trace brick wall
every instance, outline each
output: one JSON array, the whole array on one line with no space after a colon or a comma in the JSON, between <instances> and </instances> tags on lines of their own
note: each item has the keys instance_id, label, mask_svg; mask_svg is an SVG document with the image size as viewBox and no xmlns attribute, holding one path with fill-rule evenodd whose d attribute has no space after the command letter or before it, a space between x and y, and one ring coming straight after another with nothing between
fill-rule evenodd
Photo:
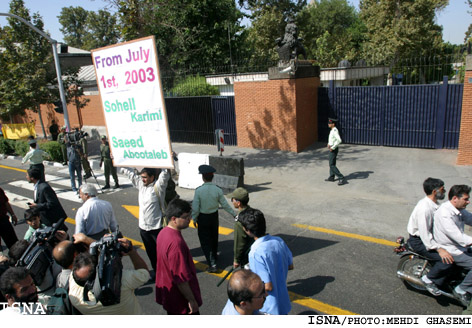
<instances>
[{"instance_id":1,"label":"brick wall","mask_svg":"<svg viewBox=\"0 0 472 328\"><path fill-rule=\"evenodd\" d=\"M100 95L92 95L90 96L86 96L90 101L87 106L81 109L83 126L105 126L105 121L101 104ZM51 124L52 120L55 120L58 125L61 126L65 125L64 120L64 115L56 113L52 104L48 104L46 105L41 105L41 114L47 135L49 135L49 131L48 129ZM38 135L43 135L39 118L39 114L27 109L25 117L16 116L14 119L14 123L24 123L35 122L35 130ZM73 104L68 104L67 107L69 116L69 120L71 128L80 127L77 109Z\"/></svg>"},{"instance_id":2,"label":"brick wall","mask_svg":"<svg viewBox=\"0 0 472 328\"><path fill-rule=\"evenodd\" d=\"M299 152L314 142L317 137L317 94L316 89L319 84L319 78L303 78L301 79L291 79L273 80L258 82L236 82L234 86L237 136L239 147L286 150L295 152Z\"/></svg>"},{"instance_id":3,"label":"brick wall","mask_svg":"<svg viewBox=\"0 0 472 328\"><path fill-rule=\"evenodd\" d=\"M458 165L472 165L472 83L469 83L469 79L472 79L472 56L468 54L466 61L466 71L465 75L464 84L462 106L461 121L457 162Z\"/></svg>"}]
</instances>

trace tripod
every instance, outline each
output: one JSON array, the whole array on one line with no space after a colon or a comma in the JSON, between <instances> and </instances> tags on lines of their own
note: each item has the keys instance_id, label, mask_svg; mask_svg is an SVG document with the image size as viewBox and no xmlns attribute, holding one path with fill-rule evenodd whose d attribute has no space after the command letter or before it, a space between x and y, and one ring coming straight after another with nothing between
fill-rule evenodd
<instances>
[{"instance_id":1,"label":"tripod","mask_svg":"<svg viewBox=\"0 0 472 328\"><path fill-rule=\"evenodd\" d=\"M86 173L83 177L85 181L90 177L89 173L92 175L95 180L101 191L101 193L105 193L104 192L95 175L94 172L90 166L88 160L82 150L81 147L77 147L77 149L79 153L81 160L83 168L84 166L84 170Z\"/></svg>"}]
</instances>

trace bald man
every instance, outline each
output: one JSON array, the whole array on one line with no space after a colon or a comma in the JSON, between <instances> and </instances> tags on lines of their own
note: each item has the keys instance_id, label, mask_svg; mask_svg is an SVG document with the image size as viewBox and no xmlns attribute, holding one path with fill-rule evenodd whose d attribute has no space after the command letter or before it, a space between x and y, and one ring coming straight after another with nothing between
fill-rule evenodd
<instances>
[{"instance_id":1,"label":"bald man","mask_svg":"<svg viewBox=\"0 0 472 328\"><path fill-rule=\"evenodd\" d=\"M265 286L260 277L256 274L249 270L241 269L242 270L235 271L229 280L227 290L229 300L222 312L222 315L252 315L265 314L259 311L262 307L268 294L265 290Z\"/></svg>"}]
</instances>

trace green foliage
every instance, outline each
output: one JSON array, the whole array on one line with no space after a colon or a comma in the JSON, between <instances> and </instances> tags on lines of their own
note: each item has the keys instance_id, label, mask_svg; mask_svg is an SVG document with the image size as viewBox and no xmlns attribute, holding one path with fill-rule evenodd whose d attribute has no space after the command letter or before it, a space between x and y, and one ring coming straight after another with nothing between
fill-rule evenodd
<instances>
[{"instance_id":1,"label":"green foliage","mask_svg":"<svg viewBox=\"0 0 472 328\"><path fill-rule=\"evenodd\" d=\"M57 162L62 162L62 158L61 145L56 141L49 141L44 143L40 143L40 148L45 151L50 155L50 160Z\"/></svg>"},{"instance_id":2,"label":"green foliage","mask_svg":"<svg viewBox=\"0 0 472 328\"><path fill-rule=\"evenodd\" d=\"M9 155L14 154L15 147L15 143L14 140L6 139L2 138L0 138L0 153Z\"/></svg>"},{"instance_id":3,"label":"green foliage","mask_svg":"<svg viewBox=\"0 0 472 328\"><path fill-rule=\"evenodd\" d=\"M39 104L48 102L51 97L51 90L48 86L55 77L55 71L51 69L52 57L51 47L47 40L22 22L14 18L7 18L9 25L0 29L0 47L2 51L0 55L0 106L0 115L2 119L10 119L15 115L23 115L26 109L37 111ZM31 17L27 8L25 8L23 0L11 0L9 12L25 19L38 29L43 30L43 22L39 15L35 14Z\"/></svg>"},{"instance_id":4,"label":"green foliage","mask_svg":"<svg viewBox=\"0 0 472 328\"><path fill-rule=\"evenodd\" d=\"M71 46L82 49L89 50L106 46L118 43L120 39L120 34L117 25L117 16L104 10L99 10L98 12L88 11L79 6L75 7L63 7L58 18L62 26L60 30L64 35L64 41Z\"/></svg>"},{"instance_id":5,"label":"green foliage","mask_svg":"<svg viewBox=\"0 0 472 328\"><path fill-rule=\"evenodd\" d=\"M346 59L352 61L357 58L358 60L361 45L364 40L365 27L354 7L350 5L346 0L318 0L313 2L302 10L297 18L297 23L300 28L300 36L304 39L303 43L306 49L308 57L316 60L321 67L336 67L341 60Z\"/></svg>"},{"instance_id":6,"label":"green foliage","mask_svg":"<svg viewBox=\"0 0 472 328\"><path fill-rule=\"evenodd\" d=\"M283 37L286 23L288 18L295 18L296 14L306 5L307 0L238 0L239 5L249 12L249 16L251 20L251 26L248 30L248 44L250 51L250 57L251 61L269 60L277 60L278 56L276 52L276 45L275 40L280 37Z\"/></svg>"},{"instance_id":7,"label":"green foliage","mask_svg":"<svg viewBox=\"0 0 472 328\"><path fill-rule=\"evenodd\" d=\"M198 76L190 76L186 78L186 79L179 83L172 89L172 93L176 96L202 96L215 95L219 95L219 91L218 88L207 83L205 78L197 75Z\"/></svg>"},{"instance_id":8,"label":"green foliage","mask_svg":"<svg viewBox=\"0 0 472 328\"><path fill-rule=\"evenodd\" d=\"M17 140L15 143L15 154L17 154L19 156L24 157L29 150L31 148L26 140Z\"/></svg>"},{"instance_id":9,"label":"green foliage","mask_svg":"<svg viewBox=\"0 0 472 328\"><path fill-rule=\"evenodd\" d=\"M383 64L402 58L423 57L442 52L442 27L436 24L435 19L436 12L446 7L449 1L447 0L404 0L400 1L382 0L360 0L360 15L367 28L366 41L363 45L363 51L365 58L373 64Z\"/></svg>"},{"instance_id":10,"label":"green foliage","mask_svg":"<svg viewBox=\"0 0 472 328\"><path fill-rule=\"evenodd\" d=\"M224 64L230 64L230 42L231 46L232 56L238 56L239 45L244 36L240 22L243 15L237 8L234 0L188 0L184 1L166 0L129 0L127 1L108 1L117 7L116 8L120 16L120 30L124 40L129 40L150 35L156 35L156 44L160 62L161 71L180 70L190 70L197 67L212 67L217 62Z\"/></svg>"}]
</instances>

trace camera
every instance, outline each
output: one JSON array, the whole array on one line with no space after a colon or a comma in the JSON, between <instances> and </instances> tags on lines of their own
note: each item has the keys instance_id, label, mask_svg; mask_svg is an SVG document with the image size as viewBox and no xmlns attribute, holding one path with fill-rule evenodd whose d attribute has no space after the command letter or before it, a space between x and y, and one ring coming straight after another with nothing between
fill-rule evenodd
<instances>
[{"instance_id":1,"label":"camera","mask_svg":"<svg viewBox=\"0 0 472 328\"><path fill-rule=\"evenodd\" d=\"M45 277L48 270L51 270L53 262L52 251L56 241L55 234L60 228L65 228L64 223L67 218L63 218L52 226L38 229L33 233L33 240L16 264L16 266L26 267L30 272L33 279L36 285L41 285Z\"/></svg>"},{"instance_id":2,"label":"camera","mask_svg":"<svg viewBox=\"0 0 472 328\"><path fill-rule=\"evenodd\" d=\"M110 235L108 235L103 237L98 241L91 243L89 251L91 255L98 256L97 275L93 284L90 288L97 300L101 302L105 306L113 305L120 303L121 291L121 282L123 266L121 260L121 252L130 252L132 245L126 249L117 239L122 236L118 230Z\"/></svg>"},{"instance_id":3,"label":"camera","mask_svg":"<svg viewBox=\"0 0 472 328\"><path fill-rule=\"evenodd\" d=\"M66 135L67 141L73 145L78 145L81 139L85 138L87 135L88 137L88 133L80 130L78 130L71 132L67 132Z\"/></svg>"}]
</instances>

